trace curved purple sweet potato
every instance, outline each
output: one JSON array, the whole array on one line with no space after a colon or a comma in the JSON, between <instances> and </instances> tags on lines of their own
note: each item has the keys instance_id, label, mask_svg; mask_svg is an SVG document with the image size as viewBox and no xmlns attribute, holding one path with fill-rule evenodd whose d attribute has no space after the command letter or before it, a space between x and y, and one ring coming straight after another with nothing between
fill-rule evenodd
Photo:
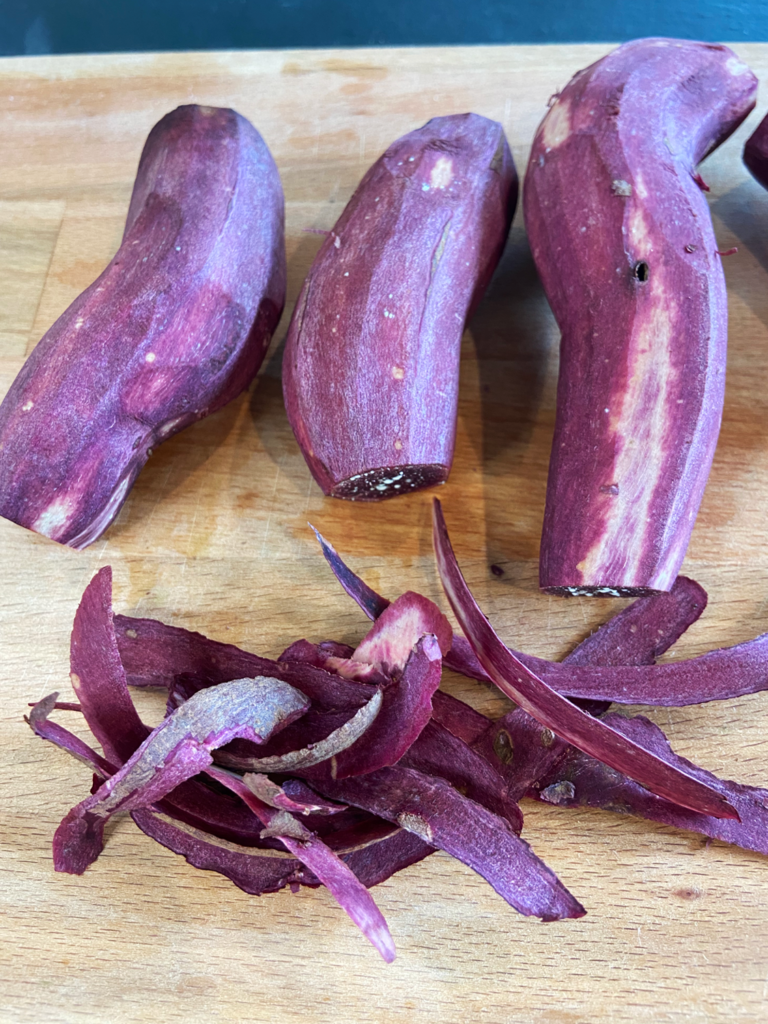
<instances>
[{"instance_id":1,"label":"curved purple sweet potato","mask_svg":"<svg viewBox=\"0 0 768 1024\"><path fill-rule=\"evenodd\" d=\"M312 474L326 494L354 500L379 500L445 481L452 463L457 409L460 342L466 320L486 288L503 249L517 198L517 175L501 125L472 113L436 118L395 142L371 167L317 255L298 300L290 327L283 366L284 397L289 420Z\"/></svg>"},{"instance_id":2,"label":"curved purple sweet potato","mask_svg":"<svg viewBox=\"0 0 768 1024\"><path fill-rule=\"evenodd\" d=\"M96 539L112 522L152 448L184 427L225 405L249 385L261 362L285 301L285 268L282 188L276 166L263 140L249 122L230 109L183 106L164 117L150 132L142 155L121 247L105 271L63 314L33 351L0 407L0 515L59 542L81 549Z\"/></svg>"},{"instance_id":3,"label":"curved purple sweet potato","mask_svg":"<svg viewBox=\"0 0 768 1024\"><path fill-rule=\"evenodd\" d=\"M768 114L761 122L745 144L743 155L743 161L755 179L768 190Z\"/></svg>"},{"instance_id":4,"label":"curved purple sweet potato","mask_svg":"<svg viewBox=\"0 0 768 1024\"><path fill-rule=\"evenodd\" d=\"M554 593L636 595L671 588L683 559L714 454L722 414L727 324L726 290L715 237L696 164L731 134L753 107L757 82L751 71L725 46L666 39L645 39L627 43L575 76L554 102L534 138L525 184L525 218L533 255L562 334L557 408L541 548L540 584Z\"/></svg>"}]
</instances>

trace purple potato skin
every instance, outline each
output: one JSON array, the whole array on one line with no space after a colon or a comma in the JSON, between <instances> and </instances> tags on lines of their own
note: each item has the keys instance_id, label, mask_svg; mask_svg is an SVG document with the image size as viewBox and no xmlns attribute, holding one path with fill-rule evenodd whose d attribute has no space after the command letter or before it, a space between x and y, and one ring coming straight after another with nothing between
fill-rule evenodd
<instances>
[{"instance_id":1,"label":"purple potato skin","mask_svg":"<svg viewBox=\"0 0 768 1024\"><path fill-rule=\"evenodd\" d=\"M314 261L297 302L289 330L283 365L284 399L290 423L313 476L326 494L353 500L381 500L445 481L451 467L456 431L460 345L465 323L486 289L504 247L517 199L517 174L501 125L475 114L438 117L396 141L368 171Z\"/></svg>"},{"instance_id":2,"label":"purple potato skin","mask_svg":"<svg viewBox=\"0 0 768 1024\"><path fill-rule=\"evenodd\" d=\"M248 386L261 364L285 299L284 199L279 174L266 144L248 121L232 110L188 105L167 114L152 130L143 149L121 247L102 275L76 299L37 345L0 405L0 515L63 544L80 549L96 540L114 519L152 449L174 433L222 407Z\"/></svg>"},{"instance_id":3,"label":"purple potato skin","mask_svg":"<svg viewBox=\"0 0 768 1024\"><path fill-rule=\"evenodd\" d=\"M754 132L746 142L743 153L743 161L753 176L764 188L768 189L768 114L760 123Z\"/></svg>"},{"instance_id":4,"label":"purple potato skin","mask_svg":"<svg viewBox=\"0 0 768 1024\"><path fill-rule=\"evenodd\" d=\"M525 184L525 219L533 256L562 334L556 417L540 556L540 586L548 592L632 596L671 589L684 556L713 458L721 421L725 374L727 315L725 282L697 163L729 136L755 105L756 77L727 47L688 41L644 39L625 44L575 76L555 100L534 138Z\"/></svg>"}]
</instances>

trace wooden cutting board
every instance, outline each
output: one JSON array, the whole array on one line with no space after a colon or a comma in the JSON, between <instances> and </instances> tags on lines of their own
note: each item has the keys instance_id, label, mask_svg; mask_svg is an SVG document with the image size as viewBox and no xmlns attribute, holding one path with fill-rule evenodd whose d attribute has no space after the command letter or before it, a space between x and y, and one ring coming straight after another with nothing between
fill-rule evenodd
<instances>
[{"instance_id":1,"label":"wooden cutting board","mask_svg":"<svg viewBox=\"0 0 768 1024\"><path fill-rule=\"evenodd\" d=\"M309 230L331 228L364 171L392 140L436 115L471 110L503 122L521 173L548 97L608 46L557 46L26 58L0 60L0 393L4 393L34 344L74 297L101 271L118 244L139 154L149 127L180 102L232 106L254 122L275 154L287 196L289 304L265 366L249 393L157 449L106 537L77 553L0 520L2 739L0 746L0 858L3 941L0 950L0 1019L11 1022L317 1022L363 1024L484 1021L559 1024L763 1021L768 1013L768 859L631 817L524 804L526 838L589 910L585 919L545 925L516 915L476 874L440 852L374 889L399 949L395 965L385 966L324 890L250 898L217 874L197 871L141 834L129 818L110 825L105 853L81 878L53 873L50 844L57 822L89 790L89 771L31 734L22 719L27 704L56 689L69 699L68 635L82 590L98 566L113 565L117 611L156 617L274 657L294 638L359 640L367 622L331 578L306 522L316 524L369 583L390 597L412 587L444 604L429 544L431 494L424 492L372 507L324 499L308 472L284 416L280 384L281 347L293 301L322 238ZM510 645L558 658L622 602L544 597L537 589L537 554L553 418L558 333L534 271L519 213L490 294L465 333L456 459L450 481L440 492L457 554L482 605ZM710 606L669 657L686 657L764 632L768 618L768 198L741 164L741 147L763 113L757 112L704 166L718 241L740 251L725 261L730 303L729 377L720 445L684 569L708 589ZM768 694L703 707L651 712L679 752L726 778L768 786ZM480 685L447 673L443 686L488 713L500 715L507 703ZM766 81L768 45L744 45L738 52ZM164 704L155 693L136 698L146 720L159 722ZM72 714L65 723L88 736Z\"/></svg>"}]
</instances>

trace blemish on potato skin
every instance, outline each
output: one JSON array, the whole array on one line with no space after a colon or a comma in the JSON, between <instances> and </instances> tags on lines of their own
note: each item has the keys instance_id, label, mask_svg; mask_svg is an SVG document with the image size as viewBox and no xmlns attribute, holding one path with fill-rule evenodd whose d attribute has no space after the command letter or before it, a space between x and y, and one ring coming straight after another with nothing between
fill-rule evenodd
<instances>
[{"instance_id":1,"label":"blemish on potato skin","mask_svg":"<svg viewBox=\"0 0 768 1024\"><path fill-rule=\"evenodd\" d=\"M431 827L427 821L419 815L411 812L403 812L397 816L397 823L406 830L415 834L428 843L432 841L433 837L433 833Z\"/></svg>"},{"instance_id":2,"label":"blemish on potato skin","mask_svg":"<svg viewBox=\"0 0 768 1024\"><path fill-rule=\"evenodd\" d=\"M571 109L569 103L558 101L550 110L543 122L541 128L541 141L547 151L557 148L567 139L571 132Z\"/></svg>"},{"instance_id":3,"label":"blemish on potato skin","mask_svg":"<svg viewBox=\"0 0 768 1024\"><path fill-rule=\"evenodd\" d=\"M31 527L34 531L52 539L67 525L72 511L70 503L64 499L58 499L53 502L40 514Z\"/></svg>"},{"instance_id":4,"label":"blemish on potato skin","mask_svg":"<svg viewBox=\"0 0 768 1024\"><path fill-rule=\"evenodd\" d=\"M494 753L501 763L506 764L510 763L513 759L514 753L514 746L510 734L505 730L501 728L494 738L493 743L493 749Z\"/></svg>"},{"instance_id":5,"label":"blemish on potato skin","mask_svg":"<svg viewBox=\"0 0 768 1024\"><path fill-rule=\"evenodd\" d=\"M571 781L563 780L547 787L540 792L540 799L548 803L555 805L567 804L575 798L575 787Z\"/></svg>"},{"instance_id":6,"label":"blemish on potato skin","mask_svg":"<svg viewBox=\"0 0 768 1024\"><path fill-rule=\"evenodd\" d=\"M450 185L453 178L453 164L449 157L441 156L435 163L430 174L430 187L434 188L445 189Z\"/></svg>"}]
</instances>

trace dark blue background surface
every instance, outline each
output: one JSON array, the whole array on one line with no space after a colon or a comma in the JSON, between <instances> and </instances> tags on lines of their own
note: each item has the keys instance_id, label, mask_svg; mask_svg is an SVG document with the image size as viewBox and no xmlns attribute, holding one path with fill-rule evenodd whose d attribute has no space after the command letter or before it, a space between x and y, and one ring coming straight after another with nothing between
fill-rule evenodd
<instances>
[{"instance_id":1,"label":"dark blue background surface","mask_svg":"<svg viewBox=\"0 0 768 1024\"><path fill-rule=\"evenodd\" d=\"M768 41L768 0L587 0L542 0L538 2L514 0L0 0L0 55L185 49L506 43L616 42L644 35L667 35L726 42L744 40Z\"/></svg>"}]
</instances>

